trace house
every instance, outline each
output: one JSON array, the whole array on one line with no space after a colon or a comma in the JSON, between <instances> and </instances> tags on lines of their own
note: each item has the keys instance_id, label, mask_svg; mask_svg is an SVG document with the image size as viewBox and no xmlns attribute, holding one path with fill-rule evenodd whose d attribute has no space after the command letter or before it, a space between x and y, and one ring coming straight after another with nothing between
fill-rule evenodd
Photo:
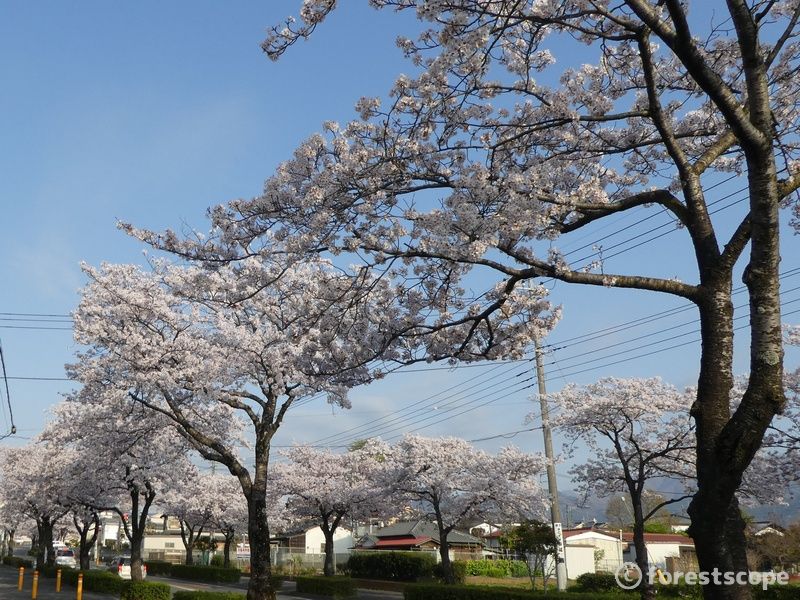
<instances>
[{"instance_id":1,"label":"house","mask_svg":"<svg viewBox=\"0 0 800 600\"><path fill-rule=\"evenodd\" d=\"M694 543L692 539L685 535L674 533L644 533L648 564L670 571L668 562L673 565L678 561L683 565L689 565L696 562ZM633 543L633 532L622 532L622 538L627 546L623 554L626 562L632 562L636 560L636 553ZM681 568L675 570L690 570Z\"/></svg>"},{"instance_id":2,"label":"house","mask_svg":"<svg viewBox=\"0 0 800 600\"><path fill-rule=\"evenodd\" d=\"M325 554L325 538L321 527L317 526L286 533L275 537L278 549L289 553L314 554ZM354 539L350 530L339 526L334 533L334 552L338 554L346 554L353 545Z\"/></svg>"},{"instance_id":3,"label":"house","mask_svg":"<svg viewBox=\"0 0 800 600\"><path fill-rule=\"evenodd\" d=\"M766 523L761 523L759 527L754 531L752 535L757 536L762 536L770 534L776 535L780 537L785 536L786 529L780 525L772 522Z\"/></svg>"},{"instance_id":4,"label":"house","mask_svg":"<svg viewBox=\"0 0 800 600\"><path fill-rule=\"evenodd\" d=\"M441 546L438 528L435 524L420 520L399 522L380 529L362 538L355 547L356 550L421 551L437 552ZM453 529L447 537L450 548L450 556L452 560L463 560L480 559L483 555L484 544L480 538Z\"/></svg>"},{"instance_id":5,"label":"house","mask_svg":"<svg viewBox=\"0 0 800 600\"><path fill-rule=\"evenodd\" d=\"M624 561L623 555L626 544L620 536L608 531L600 531L590 526L563 530L565 550L565 560L568 578L573 579L584 573L603 572L615 572Z\"/></svg>"}]
</instances>

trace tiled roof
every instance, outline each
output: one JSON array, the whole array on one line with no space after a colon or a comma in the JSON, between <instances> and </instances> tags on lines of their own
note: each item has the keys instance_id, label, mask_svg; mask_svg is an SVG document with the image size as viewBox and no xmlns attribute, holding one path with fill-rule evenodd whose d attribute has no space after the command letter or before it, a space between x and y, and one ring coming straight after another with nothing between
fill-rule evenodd
<instances>
[{"instance_id":1,"label":"tiled roof","mask_svg":"<svg viewBox=\"0 0 800 600\"><path fill-rule=\"evenodd\" d=\"M428 537L424 537L407 536L403 537L396 537L385 539L380 539L375 543L374 548L389 547L412 547L420 545L432 540Z\"/></svg>"},{"instance_id":2,"label":"tiled roof","mask_svg":"<svg viewBox=\"0 0 800 600\"><path fill-rule=\"evenodd\" d=\"M379 529L372 534L380 540L388 538L409 537L414 537L419 538L424 537L434 541L439 542L439 534L438 527L434 524L422 520L401 522ZM478 538L456 530L452 530L447 538L449 543L462 544L471 544L482 545L482 541Z\"/></svg>"}]
</instances>

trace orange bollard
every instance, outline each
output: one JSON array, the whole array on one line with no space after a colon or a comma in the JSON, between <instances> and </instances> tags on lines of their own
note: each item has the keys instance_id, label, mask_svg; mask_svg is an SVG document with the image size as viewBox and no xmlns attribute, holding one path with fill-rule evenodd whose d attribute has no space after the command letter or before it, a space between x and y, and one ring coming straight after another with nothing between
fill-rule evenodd
<instances>
[{"instance_id":1,"label":"orange bollard","mask_svg":"<svg viewBox=\"0 0 800 600\"><path fill-rule=\"evenodd\" d=\"M32 588L32 592L31 596L32 600L36 600L38 592L38 581L39 575L38 570L34 570L33 577Z\"/></svg>"},{"instance_id":2,"label":"orange bollard","mask_svg":"<svg viewBox=\"0 0 800 600\"><path fill-rule=\"evenodd\" d=\"M56 592L60 592L61 590L62 569L58 569L56 573Z\"/></svg>"},{"instance_id":3,"label":"orange bollard","mask_svg":"<svg viewBox=\"0 0 800 600\"><path fill-rule=\"evenodd\" d=\"M20 591L23 589L24 579L24 574L25 568L23 567L19 567L18 587L18 591Z\"/></svg>"},{"instance_id":4,"label":"orange bollard","mask_svg":"<svg viewBox=\"0 0 800 600\"><path fill-rule=\"evenodd\" d=\"M83 575L81 572L78 576L77 587L76 600L82 600L83 584Z\"/></svg>"}]
</instances>

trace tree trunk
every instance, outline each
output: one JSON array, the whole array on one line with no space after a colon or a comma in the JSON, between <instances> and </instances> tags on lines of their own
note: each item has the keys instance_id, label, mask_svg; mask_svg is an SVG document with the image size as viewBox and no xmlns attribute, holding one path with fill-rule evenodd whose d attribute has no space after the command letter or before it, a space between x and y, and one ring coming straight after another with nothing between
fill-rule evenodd
<instances>
[{"instance_id":1,"label":"tree trunk","mask_svg":"<svg viewBox=\"0 0 800 600\"><path fill-rule=\"evenodd\" d=\"M248 496L248 529L250 549L250 563L251 569L250 580L247 593L247 600L275 600L276 595L270 581L271 571L270 539L266 505L266 478L261 486L254 482Z\"/></svg>"},{"instance_id":2,"label":"tree trunk","mask_svg":"<svg viewBox=\"0 0 800 600\"><path fill-rule=\"evenodd\" d=\"M731 280L709 284L709 292L700 304L701 335L702 339L701 365L696 402L691 411L697 426L697 458L696 465L698 489L688 509L692 522L689 532L695 543L700 570L711 572L716 568L723 572L747 571L746 556L743 565L734 547L738 545L733 535L741 519L735 499L727 498L720 494L720 471L724 468L723 457L718 455L717 443L724 427L730 418L730 395L733 384L732 362L733 358L733 308L731 300ZM736 586L714 586L713 582L703 590L706 598L749 599L749 589L736 591ZM743 527L740 547L744 548Z\"/></svg>"},{"instance_id":3,"label":"tree trunk","mask_svg":"<svg viewBox=\"0 0 800 600\"><path fill-rule=\"evenodd\" d=\"M85 523L84 526L78 529L79 537L79 562L81 570L86 570L90 568L89 559L89 554L90 548L88 545L88 527Z\"/></svg>"},{"instance_id":4,"label":"tree trunk","mask_svg":"<svg viewBox=\"0 0 800 600\"><path fill-rule=\"evenodd\" d=\"M630 489L631 493L631 503L633 507L634 518L633 529L633 543L636 555L636 563L639 568L642 578L638 588L642 600L651 600L656 595L649 579L649 564L644 534L644 517L642 503L642 495L640 490Z\"/></svg>"},{"instance_id":5,"label":"tree trunk","mask_svg":"<svg viewBox=\"0 0 800 600\"><path fill-rule=\"evenodd\" d=\"M53 546L53 525L48 518L39 518L37 522L38 537L36 558L37 562L37 568L40 569L44 566L53 566L55 563L55 554Z\"/></svg>"},{"instance_id":6,"label":"tree trunk","mask_svg":"<svg viewBox=\"0 0 800 600\"><path fill-rule=\"evenodd\" d=\"M324 576L329 577L334 576L336 571L334 547L333 530L329 530L323 529L325 540L325 547Z\"/></svg>"},{"instance_id":7,"label":"tree trunk","mask_svg":"<svg viewBox=\"0 0 800 600\"><path fill-rule=\"evenodd\" d=\"M450 585L455 584L456 582L449 554L449 543L447 539L449 531L443 527L440 518L438 523L440 542L439 550L441 562L443 578L444 583Z\"/></svg>"},{"instance_id":8,"label":"tree trunk","mask_svg":"<svg viewBox=\"0 0 800 600\"><path fill-rule=\"evenodd\" d=\"M223 568L230 568L231 561L230 560L230 553L232 545L234 541L234 532L231 528L224 531L224 557Z\"/></svg>"},{"instance_id":9,"label":"tree trunk","mask_svg":"<svg viewBox=\"0 0 800 600\"><path fill-rule=\"evenodd\" d=\"M145 483L143 491L135 484L131 484L129 488L132 503L130 516L131 520L130 527L127 522L123 521L125 534L130 543L131 561L130 569L132 581L143 581L143 567L144 563L142 555L143 542L149 510L156 496L155 492L149 483ZM140 496L143 492L144 502L140 510Z\"/></svg>"},{"instance_id":10,"label":"tree trunk","mask_svg":"<svg viewBox=\"0 0 800 600\"><path fill-rule=\"evenodd\" d=\"M14 547L14 543L15 529L11 529L10 531L9 529L9 536L7 548L7 555L9 556L13 556Z\"/></svg>"}]
</instances>

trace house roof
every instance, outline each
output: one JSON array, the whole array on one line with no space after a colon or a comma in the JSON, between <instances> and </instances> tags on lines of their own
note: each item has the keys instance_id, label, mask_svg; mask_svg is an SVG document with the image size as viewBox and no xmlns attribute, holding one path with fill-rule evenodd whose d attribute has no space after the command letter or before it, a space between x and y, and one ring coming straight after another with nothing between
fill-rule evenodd
<instances>
[{"instance_id":1,"label":"house roof","mask_svg":"<svg viewBox=\"0 0 800 600\"><path fill-rule=\"evenodd\" d=\"M686 545L693 546L694 544L693 539L687 536L679 534L653 533L645 533L644 538L646 543L665 543ZM633 532L623 532L622 537L625 542L632 543L633 541Z\"/></svg>"},{"instance_id":2,"label":"house roof","mask_svg":"<svg viewBox=\"0 0 800 600\"><path fill-rule=\"evenodd\" d=\"M399 522L375 531L372 535L378 538L379 542L385 539L398 538L427 538L438 543L440 542L438 527L432 523L421 520L409 521ZM447 537L449 544L464 544L481 545L484 543L478 538L454 529Z\"/></svg>"},{"instance_id":3,"label":"house roof","mask_svg":"<svg viewBox=\"0 0 800 600\"><path fill-rule=\"evenodd\" d=\"M576 536L589 534L586 537L590 537L606 539L619 540L619 535L612 532L602 531L591 528L580 528L578 529L563 530L562 533L565 539L571 538Z\"/></svg>"},{"instance_id":4,"label":"house roof","mask_svg":"<svg viewBox=\"0 0 800 600\"><path fill-rule=\"evenodd\" d=\"M430 541L434 541L429 537L424 537L407 536L403 537L395 537L387 539L380 539L374 544L373 548L402 547L415 547Z\"/></svg>"}]
</instances>

